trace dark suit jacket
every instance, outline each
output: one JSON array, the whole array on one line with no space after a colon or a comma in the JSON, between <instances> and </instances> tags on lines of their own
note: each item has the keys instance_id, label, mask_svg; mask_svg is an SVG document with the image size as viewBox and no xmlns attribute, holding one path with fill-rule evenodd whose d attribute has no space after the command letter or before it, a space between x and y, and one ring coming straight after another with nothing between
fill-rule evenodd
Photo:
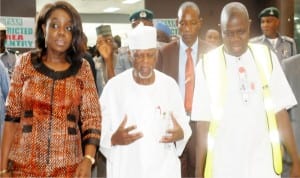
<instances>
[{"instance_id":1,"label":"dark suit jacket","mask_svg":"<svg viewBox=\"0 0 300 178\"><path fill-rule=\"evenodd\" d=\"M288 81L293 91L297 101L298 101L298 105L291 108L289 111L291 122L291 124L293 128L294 133L297 146L298 152L300 152L300 105L299 107L300 99L300 78L299 80L300 72L300 54L297 54L297 55L287 58L283 61L282 66ZM286 158L288 159L285 161L291 162L290 158Z\"/></svg>"},{"instance_id":2,"label":"dark suit jacket","mask_svg":"<svg viewBox=\"0 0 300 178\"><path fill-rule=\"evenodd\" d=\"M180 44L179 40L177 40L166 45L159 49L158 55L157 58L156 68L160 71L170 76L176 80L178 84L178 80L179 60L179 50ZM204 41L199 39L198 42L198 53L201 59L204 53L208 52L209 50L213 48L213 46Z\"/></svg>"}]
</instances>

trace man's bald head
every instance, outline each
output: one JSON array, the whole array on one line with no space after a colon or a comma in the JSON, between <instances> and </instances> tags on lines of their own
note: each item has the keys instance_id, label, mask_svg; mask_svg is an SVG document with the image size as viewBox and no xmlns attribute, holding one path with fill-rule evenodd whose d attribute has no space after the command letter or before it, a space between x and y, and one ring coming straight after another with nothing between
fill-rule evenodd
<instances>
[{"instance_id":1,"label":"man's bald head","mask_svg":"<svg viewBox=\"0 0 300 178\"><path fill-rule=\"evenodd\" d=\"M248 42L250 34L250 22L248 12L245 6L242 4L238 2L233 2L226 5L225 5L221 13L221 27L222 35L224 46L225 51L230 54L236 56L240 56L247 50L248 46Z\"/></svg>"},{"instance_id":2,"label":"man's bald head","mask_svg":"<svg viewBox=\"0 0 300 178\"><path fill-rule=\"evenodd\" d=\"M200 17L200 10L197 4L193 2L188 1L183 3L182 3L179 8L178 11L178 18L179 20L182 16L182 12L183 13L185 9L190 8L194 10L196 12L197 12L199 19Z\"/></svg>"},{"instance_id":3,"label":"man's bald head","mask_svg":"<svg viewBox=\"0 0 300 178\"><path fill-rule=\"evenodd\" d=\"M242 3L236 2L231 2L224 6L223 10L222 8L220 23L221 21L221 28L222 28L227 25L229 19L236 16L241 16L248 20L249 20L249 17L248 12L246 8Z\"/></svg>"},{"instance_id":4,"label":"man's bald head","mask_svg":"<svg viewBox=\"0 0 300 178\"><path fill-rule=\"evenodd\" d=\"M179 32L181 38L185 44L189 47L191 47L196 41L198 37L200 29L202 24L202 20L200 17L200 12L199 8L196 3L187 1L181 4L178 10L178 14L177 25Z\"/></svg>"}]
</instances>

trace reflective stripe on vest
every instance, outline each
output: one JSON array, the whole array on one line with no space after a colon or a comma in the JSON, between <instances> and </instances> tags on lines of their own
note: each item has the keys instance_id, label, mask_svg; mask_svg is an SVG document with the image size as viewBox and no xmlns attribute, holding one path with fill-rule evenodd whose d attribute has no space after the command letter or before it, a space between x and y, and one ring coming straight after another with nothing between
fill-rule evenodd
<instances>
[{"instance_id":1,"label":"reflective stripe on vest","mask_svg":"<svg viewBox=\"0 0 300 178\"><path fill-rule=\"evenodd\" d=\"M254 57L256 65L257 65L263 89L264 103L266 114L267 121L268 125L269 135L271 143L272 148L273 166L275 173L279 175L282 173L282 158L281 147L280 138L278 130L276 118L274 109L272 99L271 93L269 85L270 76L272 72L272 62L270 50L265 46L261 45L258 46L253 44L249 44L249 48ZM255 50L256 53L253 53L254 49ZM260 51L258 54L256 51ZM263 59L268 59L266 60L261 60Z\"/></svg>"},{"instance_id":2,"label":"reflective stripe on vest","mask_svg":"<svg viewBox=\"0 0 300 178\"><path fill-rule=\"evenodd\" d=\"M203 69L206 80L208 86L211 99L211 109L212 117L209 128L207 140L207 151L204 178L212 178L213 162L213 154L215 142L215 137L217 132L218 124L221 119L223 115L223 110L224 102L226 99L225 93L227 86L226 63L224 54L223 50L223 46L219 46L216 53L210 53L209 60L205 54L203 60ZM279 136L275 114L273 107L271 95L270 90L268 83L272 70L272 64L271 55L269 50L266 46L254 44L249 44L249 48L257 66L260 78L262 84L264 104L265 108L269 134L272 148L273 165L275 173L279 175L282 171L282 161L281 148ZM255 53L251 52L255 50Z\"/></svg>"}]
</instances>

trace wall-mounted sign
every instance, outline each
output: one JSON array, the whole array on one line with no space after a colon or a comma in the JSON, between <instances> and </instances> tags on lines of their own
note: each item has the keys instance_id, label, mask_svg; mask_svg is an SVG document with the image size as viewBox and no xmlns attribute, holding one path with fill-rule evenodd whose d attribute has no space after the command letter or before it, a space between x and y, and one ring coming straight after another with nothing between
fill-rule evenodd
<instances>
[{"instance_id":1,"label":"wall-mounted sign","mask_svg":"<svg viewBox=\"0 0 300 178\"><path fill-rule=\"evenodd\" d=\"M0 22L6 26L6 33L7 37L6 46L8 48L35 48L35 44L34 29L35 23L34 18L22 17L16 17L0 16Z\"/></svg>"}]
</instances>

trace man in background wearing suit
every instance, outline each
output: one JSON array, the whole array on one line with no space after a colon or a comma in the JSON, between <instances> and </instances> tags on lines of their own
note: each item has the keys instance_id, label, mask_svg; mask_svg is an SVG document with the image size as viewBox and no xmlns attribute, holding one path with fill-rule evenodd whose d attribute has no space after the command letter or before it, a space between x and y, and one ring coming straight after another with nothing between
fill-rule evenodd
<instances>
[{"instance_id":1,"label":"man in background wearing suit","mask_svg":"<svg viewBox=\"0 0 300 178\"><path fill-rule=\"evenodd\" d=\"M297 54L297 55L287 58L283 61L282 62L282 67L289 83L298 102L300 101L300 82L299 78L300 74L300 54ZM300 108L299 104L295 106L289 110L288 111L290 115L290 121L292 126L298 152L299 154L300 152ZM283 160L283 169L282 178L287 177L288 177L291 170L292 161L289 155L285 153L284 157L285 156Z\"/></svg>"},{"instance_id":2,"label":"man in background wearing suit","mask_svg":"<svg viewBox=\"0 0 300 178\"><path fill-rule=\"evenodd\" d=\"M202 18L200 16L200 11L198 6L193 2L185 2L178 8L178 13L177 24L180 36L179 40L174 41L166 45L159 50L158 55L157 69L170 76L174 78L177 82L179 86L181 91L180 91L185 101L185 107L187 115L190 117L191 109L191 105L194 85L194 69L198 61L204 53L211 49L210 45L204 41L199 39L198 37L202 22ZM195 130L196 126L195 123L190 123L192 128L193 132L192 136L181 158L182 170L182 177L194 177L195 173ZM188 66L192 66L191 68Z\"/></svg>"}]
</instances>

